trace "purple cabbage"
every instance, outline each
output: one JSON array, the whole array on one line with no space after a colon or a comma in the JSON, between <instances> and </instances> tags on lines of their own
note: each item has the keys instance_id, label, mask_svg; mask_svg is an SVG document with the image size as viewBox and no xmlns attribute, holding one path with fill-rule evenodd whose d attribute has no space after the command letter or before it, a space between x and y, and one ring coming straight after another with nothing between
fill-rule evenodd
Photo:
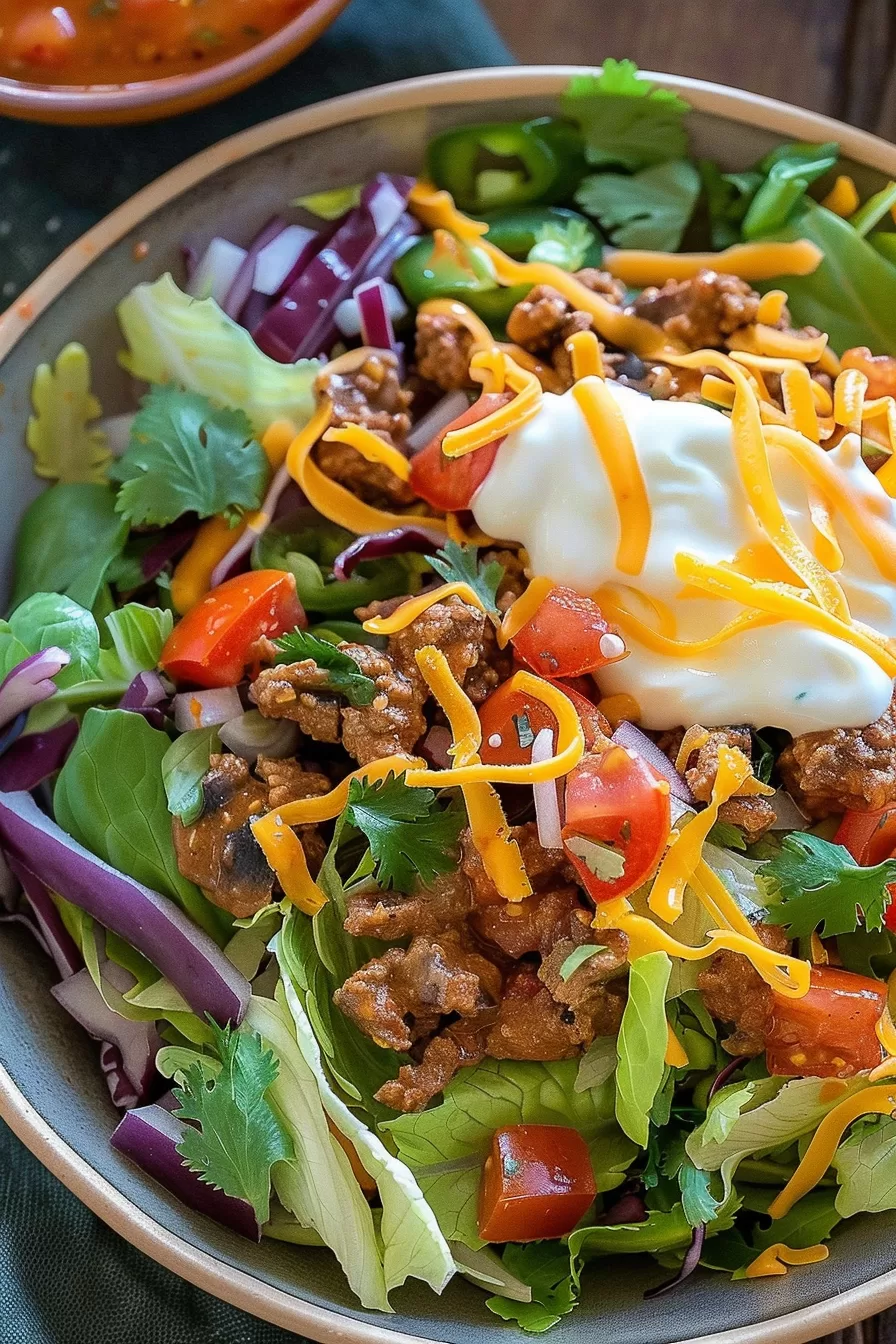
<instances>
[{"instance_id":1,"label":"purple cabbage","mask_svg":"<svg viewBox=\"0 0 896 1344\"><path fill-rule=\"evenodd\" d=\"M169 563L177 558L187 549L194 539L198 528L198 522L184 524L179 524L165 531L159 538L143 555L140 562L143 578L148 582L156 578L166 568Z\"/></svg>"},{"instance_id":2,"label":"purple cabbage","mask_svg":"<svg viewBox=\"0 0 896 1344\"><path fill-rule=\"evenodd\" d=\"M4 754L18 739L22 735L27 721L28 711L24 709L5 729L0 736L0 757Z\"/></svg>"},{"instance_id":3,"label":"purple cabbage","mask_svg":"<svg viewBox=\"0 0 896 1344\"><path fill-rule=\"evenodd\" d=\"M143 1098L137 1093L126 1074L121 1053L118 1047L109 1042L104 1042L100 1048L99 1057L100 1067L106 1082L112 1102L118 1109L127 1110L137 1106Z\"/></svg>"},{"instance_id":4,"label":"purple cabbage","mask_svg":"<svg viewBox=\"0 0 896 1344\"><path fill-rule=\"evenodd\" d=\"M156 1080L155 1057L161 1045L154 1023L130 1021L108 1007L86 966L50 989L54 998L92 1037L105 1045L113 1045L118 1052L121 1071L129 1084L136 1101L145 1100ZM101 972L113 983L121 969L112 962L106 961ZM127 983L121 979L116 987L130 988L134 982L129 974L125 973ZM103 1069L109 1077L115 1070L111 1067Z\"/></svg>"},{"instance_id":5,"label":"purple cabbage","mask_svg":"<svg viewBox=\"0 0 896 1344\"><path fill-rule=\"evenodd\" d=\"M261 1240L261 1230L253 1209L246 1201L230 1196L201 1181L198 1175L187 1168L177 1150L183 1139L185 1124L160 1105L151 1105L126 1112L111 1138L112 1146L132 1161L186 1205L256 1242Z\"/></svg>"},{"instance_id":6,"label":"purple cabbage","mask_svg":"<svg viewBox=\"0 0 896 1344\"><path fill-rule=\"evenodd\" d=\"M628 1182L617 1191L615 1200L604 1212L593 1220L594 1226L614 1226L645 1222L649 1216L643 1197L643 1190L639 1182Z\"/></svg>"},{"instance_id":7,"label":"purple cabbage","mask_svg":"<svg viewBox=\"0 0 896 1344\"><path fill-rule=\"evenodd\" d=\"M444 542L444 537L434 531L415 525L409 525L359 537L338 555L333 565L333 572L336 579L347 580L360 563L404 553L413 552L425 554L435 554Z\"/></svg>"},{"instance_id":8,"label":"purple cabbage","mask_svg":"<svg viewBox=\"0 0 896 1344\"><path fill-rule=\"evenodd\" d=\"M28 793L0 794L0 839L5 850L32 874L140 951L170 980L199 1017L209 1014L222 1025L241 1022L250 998L250 986L207 934L198 928L172 901L110 867L74 840L41 811Z\"/></svg>"},{"instance_id":9,"label":"purple cabbage","mask_svg":"<svg viewBox=\"0 0 896 1344\"><path fill-rule=\"evenodd\" d=\"M74 976L84 966L80 951L63 923L61 916L46 886L11 855L7 860L10 869L21 885L24 896L33 916L35 930L44 949L53 960L60 975L64 978Z\"/></svg>"},{"instance_id":10,"label":"purple cabbage","mask_svg":"<svg viewBox=\"0 0 896 1344\"><path fill-rule=\"evenodd\" d=\"M268 244L280 235L286 227L286 221L276 215L265 224L250 245L246 256L235 277L222 305L223 311L234 320L238 320L241 312L252 291L257 256Z\"/></svg>"},{"instance_id":11,"label":"purple cabbage","mask_svg":"<svg viewBox=\"0 0 896 1344\"><path fill-rule=\"evenodd\" d=\"M0 757L0 793L29 792L37 787L61 768L78 734L79 726L76 718L69 718L51 729L41 732L22 736Z\"/></svg>"},{"instance_id":12,"label":"purple cabbage","mask_svg":"<svg viewBox=\"0 0 896 1344\"><path fill-rule=\"evenodd\" d=\"M133 680L119 703L118 708L142 714L153 728L163 729L169 694L159 674L153 671L146 671L138 674Z\"/></svg>"},{"instance_id":13,"label":"purple cabbage","mask_svg":"<svg viewBox=\"0 0 896 1344\"><path fill-rule=\"evenodd\" d=\"M404 213L413 178L380 173L364 187L360 206L347 214L329 240L308 263L295 281L272 307L252 333L256 342L265 353L282 363L291 363L303 358L313 358L330 348L336 338L335 309L365 277Z\"/></svg>"},{"instance_id":14,"label":"purple cabbage","mask_svg":"<svg viewBox=\"0 0 896 1344\"><path fill-rule=\"evenodd\" d=\"M748 1061L748 1056L741 1056L733 1059L721 1070L713 1081L709 1089L707 1096L707 1101L711 1100L720 1089L724 1086L737 1070L745 1065Z\"/></svg>"},{"instance_id":15,"label":"purple cabbage","mask_svg":"<svg viewBox=\"0 0 896 1344\"><path fill-rule=\"evenodd\" d=\"M12 669L0 685L0 728L16 719L23 713L55 694L57 688L52 678L70 663L70 656L63 648L49 647L26 658Z\"/></svg>"}]
</instances>

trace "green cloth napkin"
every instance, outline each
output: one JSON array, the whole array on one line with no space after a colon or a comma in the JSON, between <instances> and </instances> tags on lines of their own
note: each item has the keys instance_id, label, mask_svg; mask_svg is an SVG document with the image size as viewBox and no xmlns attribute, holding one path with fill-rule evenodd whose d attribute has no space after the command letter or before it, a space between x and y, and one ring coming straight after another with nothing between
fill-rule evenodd
<instances>
[{"instance_id":1,"label":"green cloth napkin","mask_svg":"<svg viewBox=\"0 0 896 1344\"><path fill-rule=\"evenodd\" d=\"M224 136L293 108L373 84L450 69L510 63L510 55L473 0L356 0L313 48L267 81L219 105L170 121L136 127L106 128L43 127L0 119L0 308L4 307L62 249L100 217L166 169ZM0 1122L0 1344L251 1344L288 1344L296 1337L218 1302L151 1262L109 1230L44 1169Z\"/></svg>"}]
</instances>

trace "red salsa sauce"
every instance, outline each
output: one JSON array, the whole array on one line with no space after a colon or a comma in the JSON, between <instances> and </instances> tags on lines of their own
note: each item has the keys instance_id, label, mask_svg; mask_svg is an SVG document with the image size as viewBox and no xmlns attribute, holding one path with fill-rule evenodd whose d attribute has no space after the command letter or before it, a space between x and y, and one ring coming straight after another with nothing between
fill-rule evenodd
<instances>
[{"instance_id":1,"label":"red salsa sauce","mask_svg":"<svg viewBox=\"0 0 896 1344\"><path fill-rule=\"evenodd\" d=\"M123 84L180 74L220 62L256 45L298 15L310 0L67 0L56 5L47 0L0 0L0 75L30 82L61 84Z\"/></svg>"}]
</instances>

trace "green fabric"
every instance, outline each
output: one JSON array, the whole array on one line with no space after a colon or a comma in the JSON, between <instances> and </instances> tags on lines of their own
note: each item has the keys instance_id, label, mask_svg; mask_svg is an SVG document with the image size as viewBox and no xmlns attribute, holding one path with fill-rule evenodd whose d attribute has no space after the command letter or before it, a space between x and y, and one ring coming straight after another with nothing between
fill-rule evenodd
<instances>
[{"instance_id":1,"label":"green fabric","mask_svg":"<svg viewBox=\"0 0 896 1344\"><path fill-rule=\"evenodd\" d=\"M31 126L0 119L0 309L4 306L60 251L103 214L174 163L245 126L300 106L365 86L448 69L510 63L508 53L473 0L355 0L328 33L311 49L279 74L223 104L175 120L142 127L78 128ZM287 1344L296 1337L226 1306L150 1262L102 1224L29 1155L0 1122L0 1344L136 1344Z\"/></svg>"}]
</instances>

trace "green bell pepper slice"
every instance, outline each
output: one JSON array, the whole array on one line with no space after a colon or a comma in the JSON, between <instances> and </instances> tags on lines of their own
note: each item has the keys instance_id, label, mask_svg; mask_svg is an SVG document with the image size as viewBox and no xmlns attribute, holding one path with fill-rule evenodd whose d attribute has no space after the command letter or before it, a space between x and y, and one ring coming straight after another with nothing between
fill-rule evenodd
<instances>
[{"instance_id":1,"label":"green bell pepper slice","mask_svg":"<svg viewBox=\"0 0 896 1344\"><path fill-rule=\"evenodd\" d=\"M581 139L571 126L560 130L551 117L529 122L488 123L447 131L436 137L428 146L426 160L428 174L438 187L449 190L460 209L473 212L539 201L558 200L572 193L574 165L581 159Z\"/></svg>"},{"instance_id":2,"label":"green bell pepper slice","mask_svg":"<svg viewBox=\"0 0 896 1344\"><path fill-rule=\"evenodd\" d=\"M408 302L415 307L432 298L453 298L473 306L473 296L497 289L493 266L487 257L477 249L457 240L452 241L450 250L437 244L433 235L426 235L398 258L393 267L393 276Z\"/></svg>"}]
</instances>

